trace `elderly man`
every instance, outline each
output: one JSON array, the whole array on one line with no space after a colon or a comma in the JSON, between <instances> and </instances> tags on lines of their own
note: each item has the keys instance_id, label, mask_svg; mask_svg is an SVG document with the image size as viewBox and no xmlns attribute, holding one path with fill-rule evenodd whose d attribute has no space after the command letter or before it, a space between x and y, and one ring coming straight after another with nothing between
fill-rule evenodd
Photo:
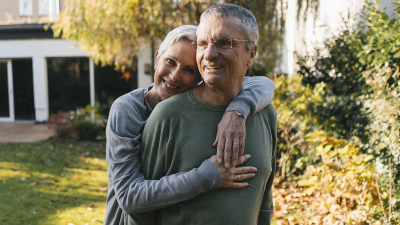
<instances>
[{"instance_id":1,"label":"elderly man","mask_svg":"<svg viewBox=\"0 0 400 225\"><path fill-rule=\"evenodd\" d=\"M202 14L199 27L197 31L197 43L192 44L196 51L196 58L199 69L204 80L203 84L158 104L148 121L145 127L143 135L143 147L141 155L141 170L147 179L158 179L163 176L190 170L215 153L216 149L212 147L216 132L216 127L230 101L240 93L246 71L252 64L257 51L258 30L255 18L250 11L234 5L226 4L221 4L209 8ZM242 165L251 165L257 168L256 176L248 180L249 186L242 189L216 189L198 196L190 200L176 204L160 210L147 213L136 214L127 218L128 223L137 225L154 224L172 225L181 224L230 224L270 224L273 210L272 187L275 170L276 124L276 110L270 105L246 120L246 128L245 153L252 156L250 160ZM241 181L241 176L237 175L231 179Z\"/></svg>"}]
</instances>

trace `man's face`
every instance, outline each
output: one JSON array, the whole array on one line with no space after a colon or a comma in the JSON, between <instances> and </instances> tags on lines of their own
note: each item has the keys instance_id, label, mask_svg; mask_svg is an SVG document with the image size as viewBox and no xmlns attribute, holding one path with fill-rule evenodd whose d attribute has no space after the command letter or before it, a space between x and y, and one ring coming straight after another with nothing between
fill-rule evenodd
<instances>
[{"instance_id":1,"label":"man's face","mask_svg":"<svg viewBox=\"0 0 400 225\"><path fill-rule=\"evenodd\" d=\"M234 87L241 85L247 68L251 66L253 60L256 52L257 47L256 46L250 51L246 51L246 41L236 41L246 39L245 35L241 28L242 20L236 17L231 17L221 18L210 16L202 20L197 31L197 44L206 43L202 48L197 47L196 57L197 65L205 83L209 85L216 85L230 87ZM212 41L229 40L232 39L232 48L218 48L218 44Z\"/></svg>"}]
</instances>

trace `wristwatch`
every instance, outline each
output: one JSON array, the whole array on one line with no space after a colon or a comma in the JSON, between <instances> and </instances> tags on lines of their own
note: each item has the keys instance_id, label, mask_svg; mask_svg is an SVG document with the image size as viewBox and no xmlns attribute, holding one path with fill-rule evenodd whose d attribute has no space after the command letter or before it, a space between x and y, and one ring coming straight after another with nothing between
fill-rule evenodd
<instances>
[{"instance_id":1,"label":"wristwatch","mask_svg":"<svg viewBox=\"0 0 400 225\"><path fill-rule=\"evenodd\" d=\"M239 116L243 116L241 113L235 110L234 112Z\"/></svg>"}]
</instances>

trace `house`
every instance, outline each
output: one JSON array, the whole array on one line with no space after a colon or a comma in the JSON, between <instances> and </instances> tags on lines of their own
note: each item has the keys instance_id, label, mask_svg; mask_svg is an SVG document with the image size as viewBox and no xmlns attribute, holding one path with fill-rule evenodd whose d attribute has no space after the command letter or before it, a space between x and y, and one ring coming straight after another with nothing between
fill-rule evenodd
<instances>
[{"instance_id":1,"label":"house","mask_svg":"<svg viewBox=\"0 0 400 225\"><path fill-rule=\"evenodd\" d=\"M61 111L70 111L99 101L102 110L107 113L112 102L119 96L139 87L146 87L152 83L154 76L144 69L152 63L151 48L145 48L138 56L137 71L127 71L123 74L115 71L113 66L102 67L95 64L88 54L84 52L71 41L54 38L51 30L45 30L45 25L55 20L63 7L62 0L0 0L0 122L18 122L22 121L37 122L46 121L49 115Z\"/></svg>"}]
</instances>

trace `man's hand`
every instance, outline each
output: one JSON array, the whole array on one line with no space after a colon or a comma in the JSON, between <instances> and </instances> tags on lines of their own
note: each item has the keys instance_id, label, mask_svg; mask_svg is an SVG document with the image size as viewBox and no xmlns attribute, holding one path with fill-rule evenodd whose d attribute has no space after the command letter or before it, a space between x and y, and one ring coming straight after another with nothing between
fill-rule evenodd
<instances>
[{"instance_id":1,"label":"man's hand","mask_svg":"<svg viewBox=\"0 0 400 225\"><path fill-rule=\"evenodd\" d=\"M245 141L246 132L245 127L245 121L243 117L238 115L233 111L226 112L223 117L218 126L216 139L212 146L217 147L217 160L220 165L224 160L225 167L229 169L230 163L233 168L237 165L237 159L242 157L244 153Z\"/></svg>"},{"instance_id":2,"label":"man's hand","mask_svg":"<svg viewBox=\"0 0 400 225\"><path fill-rule=\"evenodd\" d=\"M251 178L255 176L254 172L258 171L257 170L256 168L251 166L241 167L236 168L236 167L225 168L224 166L218 163L217 162L217 157L218 156L214 155L208 159L212 162L213 162L219 171L222 177L223 181L222 187L225 188L243 188L249 185L247 182L233 182L236 181L240 181ZM245 156L241 156L238 160L238 165L240 165L246 161L252 156L249 155L243 155Z\"/></svg>"}]
</instances>

